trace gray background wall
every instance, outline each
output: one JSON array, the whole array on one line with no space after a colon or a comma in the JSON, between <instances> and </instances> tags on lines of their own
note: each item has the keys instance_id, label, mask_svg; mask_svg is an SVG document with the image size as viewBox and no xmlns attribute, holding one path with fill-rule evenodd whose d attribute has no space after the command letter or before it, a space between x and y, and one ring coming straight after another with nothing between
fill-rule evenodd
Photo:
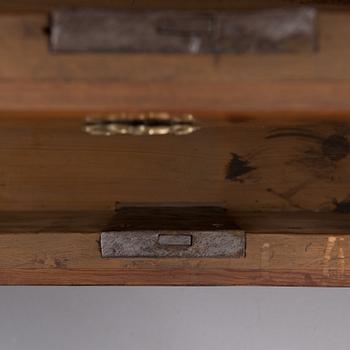
<instances>
[{"instance_id":1,"label":"gray background wall","mask_svg":"<svg viewBox=\"0 0 350 350\"><path fill-rule=\"evenodd\" d=\"M58 349L87 350L180 350L213 349L217 350L296 349L348 349L350 345L350 289L272 288L237 287L231 288L213 288L107 287L0 287L0 350L54 350Z\"/></svg>"}]
</instances>

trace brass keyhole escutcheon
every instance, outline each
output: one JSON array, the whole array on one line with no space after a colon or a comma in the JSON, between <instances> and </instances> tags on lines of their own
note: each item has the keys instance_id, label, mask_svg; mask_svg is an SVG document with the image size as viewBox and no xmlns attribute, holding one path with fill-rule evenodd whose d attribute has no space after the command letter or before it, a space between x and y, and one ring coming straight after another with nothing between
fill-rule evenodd
<instances>
[{"instance_id":1,"label":"brass keyhole escutcheon","mask_svg":"<svg viewBox=\"0 0 350 350\"><path fill-rule=\"evenodd\" d=\"M148 112L146 113L124 113L96 116L88 116L85 121L84 129L88 134L95 135L103 135L108 136L121 134L124 135L146 136L159 135L189 135L200 128L192 114L172 115L168 113L156 112Z\"/></svg>"}]
</instances>

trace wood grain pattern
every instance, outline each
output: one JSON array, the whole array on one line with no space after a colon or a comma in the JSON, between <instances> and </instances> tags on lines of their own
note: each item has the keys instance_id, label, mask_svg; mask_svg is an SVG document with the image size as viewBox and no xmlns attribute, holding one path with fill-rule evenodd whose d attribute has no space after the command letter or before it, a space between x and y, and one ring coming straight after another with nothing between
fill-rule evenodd
<instances>
[{"instance_id":1,"label":"wood grain pattern","mask_svg":"<svg viewBox=\"0 0 350 350\"><path fill-rule=\"evenodd\" d=\"M252 234L247 234L247 254L245 258L237 259L103 259L100 254L99 241L99 234L0 234L0 284L5 285L25 284L40 285L292 285L303 286L350 286L350 240L349 236L325 235Z\"/></svg>"},{"instance_id":2,"label":"wood grain pattern","mask_svg":"<svg viewBox=\"0 0 350 350\"><path fill-rule=\"evenodd\" d=\"M333 82L298 82L216 83L144 83L134 83L128 84L118 83L92 82L88 84L77 82L68 83L60 82L44 82L10 81L5 83L0 81L0 107L3 115L8 115L15 112L29 112L33 113L46 111L48 119L53 114L59 112L73 116L78 113L98 113L118 111L143 111L192 112L207 113L214 117L218 114L249 114L253 113L260 118L281 116L275 113L288 113L314 116L316 113L328 115L340 115L346 120L350 112L350 103L348 98L350 91L350 85L347 81Z\"/></svg>"},{"instance_id":3,"label":"wood grain pattern","mask_svg":"<svg viewBox=\"0 0 350 350\"><path fill-rule=\"evenodd\" d=\"M261 121L253 119L237 119L225 116L225 126L205 126L205 119L201 130L188 136L138 137L125 135L112 137L92 136L82 132L84 119L55 118L47 119L23 117L2 118L0 122L0 161L3 166L0 175L1 194L0 211L92 211L113 212L116 202L170 203L176 202L221 203L234 212L297 211L319 213L334 213L345 214L349 212L350 177L349 136L350 130L349 123L337 120L281 121Z\"/></svg>"}]
</instances>

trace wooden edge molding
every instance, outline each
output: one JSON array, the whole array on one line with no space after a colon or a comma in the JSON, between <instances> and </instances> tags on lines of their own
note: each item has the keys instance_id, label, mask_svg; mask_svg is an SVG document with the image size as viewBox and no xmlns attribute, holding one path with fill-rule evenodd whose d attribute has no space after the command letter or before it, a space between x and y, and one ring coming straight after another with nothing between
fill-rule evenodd
<instances>
[{"instance_id":1,"label":"wooden edge molding","mask_svg":"<svg viewBox=\"0 0 350 350\"><path fill-rule=\"evenodd\" d=\"M308 271L307 273L300 271L270 271L266 270L252 271L246 271L231 269L204 269L200 270L194 269L154 269L123 269L105 270L91 269L87 270L81 269L12 269L9 271L0 270L0 283L3 285L30 285L37 286L41 285L62 286L115 286L119 285L138 286L275 286L318 287L350 287L349 274L344 281L330 277L325 277L317 271Z\"/></svg>"}]
</instances>

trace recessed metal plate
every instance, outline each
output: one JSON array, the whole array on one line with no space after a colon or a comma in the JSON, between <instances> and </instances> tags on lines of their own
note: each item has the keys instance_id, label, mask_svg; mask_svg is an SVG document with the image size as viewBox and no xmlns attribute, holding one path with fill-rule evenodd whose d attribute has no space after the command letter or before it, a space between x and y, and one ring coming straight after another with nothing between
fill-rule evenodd
<instances>
[{"instance_id":1,"label":"recessed metal plate","mask_svg":"<svg viewBox=\"0 0 350 350\"><path fill-rule=\"evenodd\" d=\"M150 53L250 53L307 52L315 51L317 47L316 20L316 10L308 7L292 8L234 12L224 11L120 11L89 9L83 9L74 10L70 9L53 11L52 17L50 35L51 48L55 51L81 52L86 51L104 51Z\"/></svg>"},{"instance_id":2,"label":"recessed metal plate","mask_svg":"<svg viewBox=\"0 0 350 350\"><path fill-rule=\"evenodd\" d=\"M101 242L102 256L106 258L176 258L206 258L215 257L238 258L244 256L245 248L245 235L243 231L237 230L197 231L153 231L123 231L103 232L101 235Z\"/></svg>"}]
</instances>

